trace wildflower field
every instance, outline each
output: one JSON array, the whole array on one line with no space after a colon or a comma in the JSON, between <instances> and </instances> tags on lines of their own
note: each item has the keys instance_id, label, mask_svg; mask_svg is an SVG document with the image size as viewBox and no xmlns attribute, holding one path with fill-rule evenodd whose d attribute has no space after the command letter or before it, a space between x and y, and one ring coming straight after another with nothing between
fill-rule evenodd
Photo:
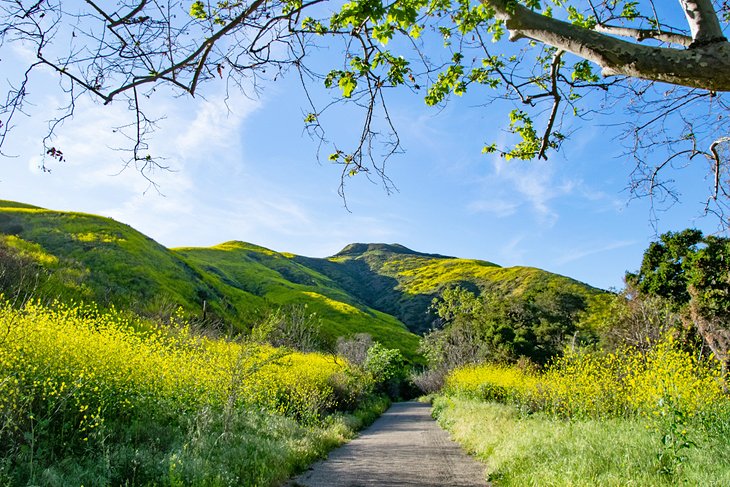
<instances>
[{"instance_id":1,"label":"wildflower field","mask_svg":"<svg viewBox=\"0 0 730 487\"><path fill-rule=\"evenodd\" d=\"M372 379L334 357L321 354L303 354L247 342L235 342L199 336L180 323L162 327L124 313L61 305L46 307L31 303L18 310L5 303L0 306L0 485L275 485L343 440L358 424L358 417L336 413L363 400L374 416L386 405L380 400L364 401L372 389Z\"/></svg>"},{"instance_id":2,"label":"wildflower field","mask_svg":"<svg viewBox=\"0 0 730 487\"><path fill-rule=\"evenodd\" d=\"M488 364L463 367L450 372L442 395L435 400L437 418L464 444L488 462L491 479L499 485L677 485L730 485L730 399L723 391L724 381L718 363L712 359L700 359L666 338L646 353L625 347L613 353L591 352L567 352L542 371L514 366Z\"/></svg>"}]
</instances>

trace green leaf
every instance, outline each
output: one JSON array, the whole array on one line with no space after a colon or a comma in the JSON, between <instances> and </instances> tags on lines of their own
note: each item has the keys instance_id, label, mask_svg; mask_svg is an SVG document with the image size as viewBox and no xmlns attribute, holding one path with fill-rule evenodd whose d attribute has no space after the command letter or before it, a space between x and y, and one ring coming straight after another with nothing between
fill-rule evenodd
<instances>
[{"instance_id":1,"label":"green leaf","mask_svg":"<svg viewBox=\"0 0 730 487\"><path fill-rule=\"evenodd\" d=\"M357 82L354 77L352 73L348 72L339 79L339 86L343 93L343 97L350 98L357 85Z\"/></svg>"}]
</instances>

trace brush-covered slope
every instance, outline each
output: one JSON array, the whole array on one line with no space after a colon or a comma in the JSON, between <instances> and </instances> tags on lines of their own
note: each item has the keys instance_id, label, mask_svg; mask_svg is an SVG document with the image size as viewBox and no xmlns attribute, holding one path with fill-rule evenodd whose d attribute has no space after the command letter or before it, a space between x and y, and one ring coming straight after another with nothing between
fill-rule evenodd
<instances>
[{"instance_id":1,"label":"brush-covered slope","mask_svg":"<svg viewBox=\"0 0 730 487\"><path fill-rule=\"evenodd\" d=\"M204 302L207 322L245 331L263 317L272 305L303 304L321 317L323 336L332 341L338 336L366 332L388 347L401 348L408 357L415 357L417 338L396 318L371 308L345 291L331 279L294 261L291 255L280 254L264 248L240 242L230 242L210 248L186 248L170 250L130 227L110 219L88 214L47 210L20 203L0 201L0 285L8 295L24 279L27 283L39 268L48 276L24 286L23 293L48 298L94 301L104 306L113 305L145 314L166 316L181 306L188 317L202 317Z\"/></svg>"},{"instance_id":2,"label":"brush-covered slope","mask_svg":"<svg viewBox=\"0 0 730 487\"><path fill-rule=\"evenodd\" d=\"M522 267L504 268L489 262L416 252L397 244L351 244L329 259L311 258L281 253L243 242L228 242L209 248L167 249L130 227L107 218L79 213L52 211L20 203L0 201L0 261L5 267L0 274L0 286L7 290L10 282L25 282L28 289L44 296L98 301L103 306L112 304L147 314L170 315L179 305L189 317L202 317L205 304L207 322L223 323L228 328L247 329L260 320L271 306L302 304L321 318L323 335L331 341L340 336L366 331L386 346L399 348L412 358L417 347L417 337L410 332L423 333L433 326L433 316L428 313L430 304L445 288L458 285L474 291L523 296L550 290L587 297L600 291L571 279L534 268ZM33 266L43 269L50 276L40 286L32 287Z\"/></svg>"},{"instance_id":3,"label":"brush-covered slope","mask_svg":"<svg viewBox=\"0 0 730 487\"><path fill-rule=\"evenodd\" d=\"M251 310L264 303L257 296L242 292L225 295L207 279L166 248L127 225L102 217L83 213L54 211L11 202L1 201L0 206L0 243L7 261L11 258L40 266L51 276L40 293L45 298L59 298L63 300L92 300L103 306L113 305L147 314L170 313L180 306L189 315L201 315L204 300L220 315L235 321L248 318ZM238 307L226 306L228 302L236 303Z\"/></svg>"},{"instance_id":4,"label":"brush-covered slope","mask_svg":"<svg viewBox=\"0 0 730 487\"><path fill-rule=\"evenodd\" d=\"M367 304L397 317L415 332L422 333L431 327L433 319L428 312L429 304L444 288L457 285L479 293L492 292L502 295L522 295L549 290L554 290L586 297L602 292L572 279L535 268L517 267L504 268L490 262L417 252L397 244L358 244L349 244L341 251L328 259L296 258L302 263L330 277L344 288Z\"/></svg>"},{"instance_id":5,"label":"brush-covered slope","mask_svg":"<svg viewBox=\"0 0 730 487\"><path fill-rule=\"evenodd\" d=\"M404 350L411 357L417 347L417 337L406 328L404 324L392 316L367 306L364 302L347 292L333 279L297 261L297 257L291 254L279 253L250 243L231 241L209 248L179 248L173 250L189 265L200 272L213 277L219 287L225 286L245 290L271 303L280 305L295 304L307 305L307 310L318 314L323 323L323 334L330 339L359 332L366 332L388 347Z\"/></svg>"}]
</instances>

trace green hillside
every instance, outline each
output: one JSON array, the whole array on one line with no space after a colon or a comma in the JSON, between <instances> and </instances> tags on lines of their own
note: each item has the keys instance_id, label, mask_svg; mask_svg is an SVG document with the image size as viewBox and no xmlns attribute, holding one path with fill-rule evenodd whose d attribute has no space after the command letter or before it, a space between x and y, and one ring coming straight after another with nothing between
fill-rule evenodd
<instances>
[{"instance_id":1,"label":"green hillside","mask_svg":"<svg viewBox=\"0 0 730 487\"><path fill-rule=\"evenodd\" d=\"M34 261L51 274L53 288L46 287L44 298L59 298L63 300L92 300L103 306L113 305L147 314L170 312L181 306L188 315L201 314L203 300L207 300L214 306L221 307L223 295L219 290L209 284L204 277L167 249L129 226L110 219L82 213L54 211L7 202L0 202L0 231L3 235L2 244L5 251ZM219 312L230 318L244 319L248 313L243 308L233 313L230 308ZM251 296L251 303L255 303L255 296Z\"/></svg>"},{"instance_id":2,"label":"green hillside","mask_svg":"<svg viewBox=\"0 0 730 487\"><path fill-rule=\"evenodd\" d=\"M476 292L492 292L502 295L521 295L553 289L586 297L602 291L569 278L538 269L527 267L504 268L490 262L416 252L400 245L358 243L349 245L330 259L295 258L300 262L329 276L346 290L367 304L397 317L416 333L422 333L431 327L433 319L428 313L429 303L447 287L460 286Z\"/></svg>"},{"instance_id":3,"label":"green hillside","mask_svg":"<svg viewBox=\"0 0 730 487\"><path fill-rule=\"evenodd\" d=\"M212 278L219 287L242 289L267 301L278 305L303 304L312 312L316 312L324 323L323 332L326 338L333 339L339 336L362 332L370 333L375 339L392 348L401 348L411 357L417 346L417 337L394 317L371 308L358 299L349 294L332 279L297 261L296 256L280 253L248 243L232 241L209 248L184 248L174 249L175 253L192 267Z\"/></svg>"},{"instance_id":4,"label":"green hillside","mask_svg":"<svg viewBox=\"0 0 730 487\"><path fill-rule=\"evenodd\" d=\"M458 285L477 292L493 292L506 296L553 290L585 296L601 292L574 280L538 269L523 267L504 268L492 263L417 252L396 244L350 244L331 258L312 258L277 252L252 244L234 241L207 248L187 248L168 249L129 226L104 217L80 213L54 211L14 202L0 201L0 285L6 294L23 282L25 294L64 300L94 301L105 307L111 305L153 316L168 316L180 306L187 318L201 318L209 326L219 326L226 330L248 331L273 306L302 305L322 319L322 334L331 343L339 336L366 332L388 347L399 348L412 359L417 347L417 334L432 328L434 318L429 313L430 304L445 288ZM46 279L32 278L41 272Z\"/></svg>"},{"instance_id":5,"label":"green hillside","mask_svg":"<svg viewBox=\"0 0 730 487\"><path fill-rule=\"evenodd\" d=\"M294 261L292 257L243 242L229 242L210 248L170 250L130 227L110 219L88 214L53 211L13 202L0 201L0 257L4 270L26 266L12 274L12 279L0 279L6 295L21 279L17 276L34 274L38 268L49 276L38 286L31 286L27 293L47 299L95 301L103 306L111 305L148 315L167 316L181 306L186 317L202 317L204 302L207 322L229 329L247 330L274 305L303 304L321 317L323 337L332 341L338 336L366 332L388 347L401 349L407 357L414 358L418 338L394 317L370 308L343 290L331 279Z\"/></svg>"}]
</instances>

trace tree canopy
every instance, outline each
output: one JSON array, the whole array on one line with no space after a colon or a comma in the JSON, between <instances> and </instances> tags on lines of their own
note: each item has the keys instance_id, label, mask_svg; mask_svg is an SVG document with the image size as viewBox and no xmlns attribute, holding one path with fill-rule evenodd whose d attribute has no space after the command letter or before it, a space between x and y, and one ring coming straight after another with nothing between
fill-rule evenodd
<instances>
[{"instance_id":1,"label":"tree canopy","mask_svg":"<svg viewBox=\"0 0 730 487\"><path fill-rule=\"evenodd\" d=\"M46 159L64 159L63 148L54 146L53 135L73 113L78 99L87 95L104 104L127 103L130 110L129 124L114 128L129 137L130 162L146 175L160 163L146 145L156 122L145 115L145 106L163 86L194 97L206 83L218 83L253 94L287 72L302 79L305 125L312 135L327 143L327 112L346 102L362 109L361 129L355 141L332 141L328 158L342 167L342 181L363 171L377 174L389 185L383 162L402 148L388 111L388 100L394 89L420 94L427 105L440 105L468 90L477 90L485 105L497 99L509 101L504 123L511 136L504 144L489 141L482 150L508 158L548 159L581 123L590 123L598 113L623 111L625 153L637 162L629 184L635 195L670 200L676 196L672 182L663 175L670 168L699 161L709 165L707 211L717 213L725 224L724 213L730 203L730 139L725 92L730 91L730 46L724 34L730 15L728 2L705 0L667 2L618 0L394 0L355 0L343 3L320 0L252 0L248 1L122 0L114 2L42 0L13 0L0 5L0 50L22 50L26 64L9 69L0 108L0 153L11 134L15 118L23 114L39 70L54 70L66 101L58 115L51 114L48 132L40 135ZM343 46L343 55L323 61L317 48L326 44ZM332 93L331 102L310 94L319 86Z\"/></svg>"},{"instance_id":2,"label":"tree canopy","mask_svg":"<svg viewBox=\"0 0 730 487\"><path fill-rule=\"evenodd\" d=\"M730 362L730 239L716 236L703 236L699 230L689 229L681 232L663 234L657 242L652 243L645 253L640 270L636 273L627 273L627 283L644 295L661 297L670 301L678 311L684 314L686 320L691 322L719 360L725 363Z\"/></svg>"}]
</instances>

